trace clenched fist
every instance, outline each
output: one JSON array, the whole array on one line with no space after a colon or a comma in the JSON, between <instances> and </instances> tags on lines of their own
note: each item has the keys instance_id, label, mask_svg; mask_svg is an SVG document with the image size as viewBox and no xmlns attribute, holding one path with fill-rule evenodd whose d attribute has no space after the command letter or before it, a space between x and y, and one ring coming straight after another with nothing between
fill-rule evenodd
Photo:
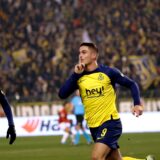
<instances>
[{"instance_id":1,"label":"clenched fist","mask_svg":"<svg viewBox=\"0 0 160 160\"><path fill-rule=\"evenodd\" d=\"M135 105L132 109L133 116L134 114L136 117L140 117L138 116L142 115L143 111L143 106L139 105Z\"/></svg>"}]
</instances>

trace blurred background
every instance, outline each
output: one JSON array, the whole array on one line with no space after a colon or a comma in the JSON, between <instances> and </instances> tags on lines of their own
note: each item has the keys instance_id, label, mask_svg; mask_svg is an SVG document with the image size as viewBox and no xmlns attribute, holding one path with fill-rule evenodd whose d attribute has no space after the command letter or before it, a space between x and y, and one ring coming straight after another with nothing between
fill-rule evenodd
<instances>
[{"instance_id":1,"label":"blurred background","mask_svg":"<svg viewBox=\"0 0 160 160\"><path fill-rule=\"evenodd\" d=\"M133 79L139 84L142 98L144 98L144 103L147 105L146 110L151 111L160 111L160 16L160 5L159 0L120 0L118 1L110 0L35 0L1 0L0 3L0 76L0 84L1 88L6 94L13 107L15 116L22 116L21 110L14 109L22 104L31 106L36 105L42 106L42 104L49 105L49 109L53 105L61 104L57 94L60 86L72 72L74 66L77 62L78 58L78 49L81 42L86 41L91 41L97 44L100 53L99 62L120 69L126 75ZM118 99L118 103L124 100L126 102L130 96L130 90L117 86ZM57 113L50 110L45 115L51 115Z\"/></svg>"},{"instance_id":2,"label":"blurred background","mask_svg":"<svg viewBox=\"0 0 160 160\"><path fill-rule=\"evenodd\" d=\"M131 95L129 90L123 87L117 86L117 106L121 116L123 125L123 132L158 132L156 133L144 133L124 134L120 140L121 149L124 155L143 158L148 154L153 154L160 160L160 125L158 125L160 121L160 0L0 0L0 86L7 96L12 107L15 123L17 135L17 139L14 147L9 147L6 140L1 139L0 148L1 152L0 157L6 160L15 160L19 159L26 160L52 160L57 159L62 160L81 159L86 160L90 159L91 147L86 145L84 139L78 148L69 144L61 146L60 141L60 137L54 136L62 134L58 127L57 114L63 103L58 97L57 93L61 85L72 72L74 66L78 60L78 51L80 43L85 41L89 42L92 41L98 46L100 54L99 62L112 67L116 67L126 75L135 80L139 85L141 93L142 101L145 107L144 115L138 118L131 115L130 110L132 103ZM7 120L0 106L0 117L0 136L5 137L7 128ZM75 118L72 113L71 118L75 123ZM24 138L19 136L36 136ZM52 136L36 137L46 135Z\"/></svg>"}]
</instances>

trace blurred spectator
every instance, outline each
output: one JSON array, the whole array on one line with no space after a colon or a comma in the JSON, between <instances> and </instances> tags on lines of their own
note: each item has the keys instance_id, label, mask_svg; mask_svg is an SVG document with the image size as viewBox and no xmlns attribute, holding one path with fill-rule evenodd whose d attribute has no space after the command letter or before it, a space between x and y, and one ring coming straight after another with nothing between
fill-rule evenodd
<instances>
[{"instance_id":1,"label":"blurred spectator","mask_svg":"<svg viewBox=\"0 0 160 160\"><path fill-rule=\"evenodd\" d=\"M27 0L1 0L0 3L0 37L1 41L0 46L0 73L1 71L0 81L8 97L14 98L15 95L19 94L19 100L31 101L40 100L46 101L56 99L58 90L60 85L68 74L70 70L73 66L70 65L77 60L75 54L79 53L76 49L82 41L94 41L100 49L100 62L117 67L133 78L133 74L131 74L134 68L130 66L129 56L145 55L155 57L155 66L157 70L157 75L160 75L160 47L159 43L160 37L160 26L159 11L160 5L159 0L140 0L131 1L127 0L116 1L108 0L94 0L90 1L78 0L72 0L68 1L62 0ZM159 80L155 82L157 88L160 88ZM135 77L138 81L138 76L136 73Z\"/></svg>"}]
</instances>

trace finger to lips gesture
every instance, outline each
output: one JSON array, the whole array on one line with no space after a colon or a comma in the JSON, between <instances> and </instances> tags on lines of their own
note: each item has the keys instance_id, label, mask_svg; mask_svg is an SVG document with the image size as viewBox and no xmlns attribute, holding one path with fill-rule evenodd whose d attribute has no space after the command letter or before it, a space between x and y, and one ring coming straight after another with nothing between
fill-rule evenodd
<instances>
[{"instance_id":1,"label":"finger to lips gesture","mask_svg":"<svg viewBox=\"0 0 160 160\"><path fill-rule=\"evenodd\" d=\"M79 64L75 65L75 71L74 69L75 73L80 74L84 71L85 67L85 64L83 63L77 63Z\"/></svg>"}]
</instances>

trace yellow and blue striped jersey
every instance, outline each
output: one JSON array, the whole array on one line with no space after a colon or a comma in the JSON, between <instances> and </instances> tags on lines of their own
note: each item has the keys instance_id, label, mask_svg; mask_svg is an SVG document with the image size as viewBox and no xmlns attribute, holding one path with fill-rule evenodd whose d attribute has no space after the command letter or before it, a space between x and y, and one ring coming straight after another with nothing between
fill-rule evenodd
<instances>
[{"instance_id":1,"label":"yellow and blue striped jersey","mask_svg":"<svg viewBox=\"0 0 160 160\"><path fill-rule=\"evenodd\" d=\"M139 89L136 83L132 80L125 76L119 71L117 69L108 67L108 66L101 65L93 71L89 72L85 71L81 74L75 74L77 73L72 74L69 78L61 88L59 92L59 96L62 98L66 98L71 94L77 89L81 90L80 91L81 96L85 109L85 118L89 127L97 127L104 123L106 121L111 119L111 117L114 119L119 119L119 116L116 105L116 101L115 84L117 83L126 87L130 88L134 102L135 105L139 105L140 103Z\"/></svg>"}]
</instances>

